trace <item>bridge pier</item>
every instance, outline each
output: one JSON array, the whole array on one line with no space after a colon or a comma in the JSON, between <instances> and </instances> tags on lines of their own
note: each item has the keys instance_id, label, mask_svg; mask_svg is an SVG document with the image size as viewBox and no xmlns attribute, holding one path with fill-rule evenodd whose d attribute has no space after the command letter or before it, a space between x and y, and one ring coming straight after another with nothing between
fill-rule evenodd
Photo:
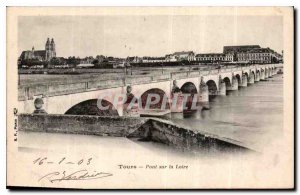
<instances>
[{"instance_id":1,"label":"bridge pier","mask_svg":"<svg viewBox=\"0 0 300 195\"><path fill-rule=\"evenodd\" d=\"M209 92L208 87L205 82L201 81L199 89L198 98L198 102L209 102Z\"/></svg>"},{"instance_id":2,"label":"bridge pier","mask_svg":"<svg viewBox=\"0 0 300 195\"><path fill-rule=\"evenodd\" d=\"M183 111L183 101L184 97L182 93L174 93L173 95L172 93L171 100L171 108L170 108L172 113L182 113Z\"/></svg>"},{"instance_id":3,"label":"bridge pier","mask_svg":"<svg viewBox=\"0 0 300 195\"><path fill-rule=\"evenodd\" d=\"M244 85L243 82L245 82L244 80L245 80L243 77L244 73L242 72L241 76L239 77L239 79L237 79L238 80L238 87L244 87ZM247 84L247 78L246 78L246 84ZM237 78L237 77L236 77ZM247 85L246 86L247 86Z\"/></svg>"},{"instance_id":4,"label":"bridge pier","mask_svg":"<svg viewBox=\"0 0 300 195\"><path fill-rule=\"evenodd\" d=\"M243 73L241 80L241 85L239 86L243 87L247 87L247 81L248 83L247 78L248 77L244 74Z\"/></svg>"},{"instance_id":5,"label":"bridge pier","mask_svg":"<svg viewBox=\"0 0 300 195\"><path fill-rule=\"evenodd\" d=\"M260 80L260 74L256 74L255 81L255 82L259 82Z\"/></svg>"},{"instance_id":6,"label":"bridge pier","mask_svg":"<svg viewBox=\"0 0 300 195\"><path fill-rule=\"evenodd\" d=\"M265 78L266 80L269 76L268 70L266 68L265 73Z\"/></svg>"},{"instance_id":7,"label":"bridge pier","mask_svg":"<svg viewBox=\"0 0 300 195\"><path fill-rule=\"evenodd\" d=\"M238 87L243 87L243 84L242 77L239 83L238 81Z\"/></svg>"},{"instance_id":8,"label":"bridge pier","mask_svg":"<svg viewBox=\"0 0 300 195\"><path fill-rule=\"evenodd\" d=\"M272 78L272 72L270 71L268 78Z\"/></svg>"},{"instance_id":9,"label":"bridge pier","mask_svg":"<svg viewBox=\"0 0 300 195\"><path fill-rule=\"evenodd\" d=\"M125 104L123 105L123 109L122 116L123 116L139 117L140 116L138 110L139 112L139 107L138 103L136 103L129 109L127 109L129 105L130 104Z\"/></svg>"},{"instance_id":10,"label":"bridge pier","mask_svg":"<svg viewBox=\"0 0 300 195\"><path fill-rule=\"evenodd\" d=\"M226 95L226 85L224 81L220 82L219 86L219 90L218 95Z\"/></svg>"},{"instance_id":11,"label":"bridge pier","mask_svg":"<svg viewBox=\"0 0 300 195\"><path fill-rule=\"evenodd\" d=\"M239 86L237 78L236 78L233 74L232 79L231 87L228 89L226 90L232 90L230 91L234 90L238 90L238 86Z\"/></svg>"},{"instance_id":12,"label":"bridge pier","mask_svg":"<svg viewBox=\"0 0 300 195\"><path fill-rule=\"evenodd\" d=\"M269 73L270 71L269 77L271 77L276 74L276 73L275 69L270 69Z\"/></svg>"},{"instance_id":13,"label":"bridge pier","mask_svg":"<svg viewBox=\"0 0 300 195\"><path fill-rule=\"evenodd\" d=\"M262 71L261 72L260 80L265 80L265 73L266 72Z\"/></svg>"},{"instance_id":14,"label":"bridge pier","mask_svg":"<svg viewBox=\"0 0 300 195\"><path fill-rule=\"evenodd\" d=\"M255 80L255 78L253 74L250 74L249 77L248 83L250 84L254 84Z\"/></svg>"}]
</instances>

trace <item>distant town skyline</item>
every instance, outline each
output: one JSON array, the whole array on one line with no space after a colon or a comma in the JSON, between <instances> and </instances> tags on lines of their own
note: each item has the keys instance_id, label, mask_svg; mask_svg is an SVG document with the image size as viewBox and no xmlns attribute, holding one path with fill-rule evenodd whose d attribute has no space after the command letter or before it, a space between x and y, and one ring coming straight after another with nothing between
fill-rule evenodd
<instances>
[{"instance_id":1,"label":"distant town skyline","mask_svg":"<svg viewBox=\"0 0 300 195\"><path fill-rule=\"evenodd\" d=\"M269 47L280 53L283 49L283 19L279 16L177 16L173 16L24 16L18 18L18 54L20 55L23 50L31 50L33 45L37 51L45 49L45 41L49 37L55 38L57 57L77 56L81 57L101 55L118 57L137 56L162 56L179 51L193 51L196 53L219 53L223 52L223 46L230 45L260 45L263 47Z\"/></svg>"}]
</instances>

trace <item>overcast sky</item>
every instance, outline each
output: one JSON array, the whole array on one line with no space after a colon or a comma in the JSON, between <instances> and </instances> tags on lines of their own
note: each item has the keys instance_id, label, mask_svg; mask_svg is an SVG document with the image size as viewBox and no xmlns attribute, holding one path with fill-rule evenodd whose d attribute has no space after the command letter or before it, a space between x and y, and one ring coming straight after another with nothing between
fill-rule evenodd
<instances>
[{"instance_id":1,"label":"overcast sky","mask_svg":"<svg viewBox=\"0 0 300 195\"><path fill-rule=\"evenodd\" d=\"M20 55L23 50L29 50L34 46L36 50L44 50L47 37L55 39L57 56L65 57L72 56L78 56L80 57L102 55L119 57L136 56L161 56L178 51L184 51L191 50L197 53L216 52L222 52L224 45L237 45L258 44L264 47L269 47L279 52L283 49L283 21L281 16L225 16L219 15L217 16L24 16L18 18L18 51Z\"/></svg>"}]
</instances>

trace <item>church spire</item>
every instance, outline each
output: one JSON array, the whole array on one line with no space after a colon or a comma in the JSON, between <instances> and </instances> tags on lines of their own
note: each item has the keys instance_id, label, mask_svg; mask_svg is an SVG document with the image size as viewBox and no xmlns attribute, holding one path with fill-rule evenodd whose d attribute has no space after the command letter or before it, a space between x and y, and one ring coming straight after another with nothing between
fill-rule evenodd
<instances>
[{"instance_id":1,"label":"church spire","mask_svg":"<svg viewBox=\"0 0 300 195\"><path fill-rule=\"evenodd\" d=\"M50 50L50 39L48 37L47 40L45 47L45 50Z\"/></svg>"},{"instance_id":2,"label":"church spire","mask_svg":"<svg viewBox=\"0 0 300 195\"><path fill-rule=\"evenodd\" d=\"M50 45L51 51L55 51L55 43L53 38L52 37Z\"/></svg>"}]
</instances>

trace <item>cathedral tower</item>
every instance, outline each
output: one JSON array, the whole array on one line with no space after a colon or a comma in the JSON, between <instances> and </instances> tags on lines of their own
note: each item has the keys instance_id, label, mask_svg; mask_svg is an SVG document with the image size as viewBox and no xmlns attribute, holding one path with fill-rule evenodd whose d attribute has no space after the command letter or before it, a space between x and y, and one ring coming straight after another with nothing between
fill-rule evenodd
<instances>
[{"instance_id":1,"label":"cathedral tower","mask_svg":"<svg viewBox=\"0 0 300 195\"><path fill-rule=\"evenodd\" d=\"M51 56L51 53L50 40L51 39L47 38L47 43L46 41L45 49L46 53L45 60L48 60L46 61L50 60Z\"/></svg>"},{"instance_id":2,"label":"cathedral tower","mask_svg":"<svg viewBox=\"0 0 300 195\"><path fill-rule=\"evenodd\" d=\"M55 43L53 37L50 44L51 52L52 50L51 54L52 54L51 58L56 57Z\"/></svg>"},{"instance_id":3,"label":"cathedral tower","mask_svg":"<svg viewBox=\"0 0 300 195\"><path fill-rule=\"evenodd\" d=\"M50 58L56 57L55 44L53 37L51 40L51 43L49 38L47 38L47 40L45 47L46 54L45 59L46 60L48 61L52 59Z\"/></svg>"}]
</instances>

